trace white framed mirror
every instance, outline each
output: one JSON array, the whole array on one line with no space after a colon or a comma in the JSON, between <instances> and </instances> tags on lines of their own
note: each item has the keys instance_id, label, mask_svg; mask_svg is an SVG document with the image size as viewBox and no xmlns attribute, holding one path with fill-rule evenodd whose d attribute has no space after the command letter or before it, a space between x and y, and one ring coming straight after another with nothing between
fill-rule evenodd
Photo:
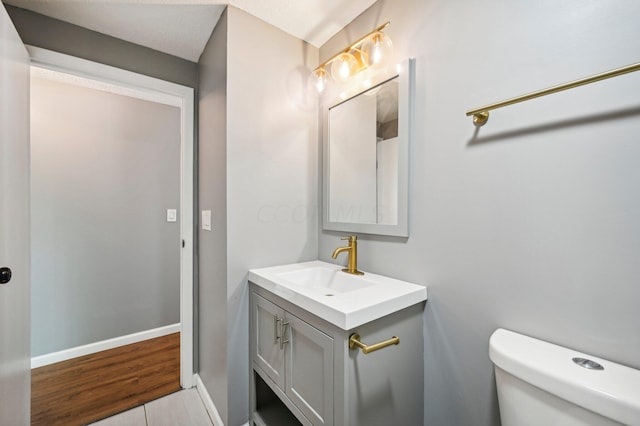
<instances>
[{"instance_id":1,"label":"white framed mirror","mask_svg":"<svg viewBox=\"0 0 640 426\"><path fill-rule=\"evenodd\" d=\"M396 73L378 78L379 83L350 97L332 102L324 109L323 184L323 229L349 232L408 237L409 233L408 201L409 189L409 157L412 99L414 87L414 59L408 59L401 64Z\"/></svg>"}]
</instances>

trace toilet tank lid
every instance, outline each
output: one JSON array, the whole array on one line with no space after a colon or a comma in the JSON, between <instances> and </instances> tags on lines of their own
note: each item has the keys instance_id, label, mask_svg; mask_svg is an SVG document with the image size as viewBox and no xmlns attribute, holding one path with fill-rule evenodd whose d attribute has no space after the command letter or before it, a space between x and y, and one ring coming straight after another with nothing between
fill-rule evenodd
<instances>
[{"instance_id":1,"label":"toilet tank lid","mask_svg":"<svg viewBox=\"0 0 640 426\"><path fill-rule=\"evenodd\" d=\"M497 329L490 338L490 358L496 366L516 377L561 398L594 412L624 424L636 426L640 424L640 371L596 357L536 339L503 329ZM604 367L603 370L588 369L575 363L572 358L582 358L592 360Z\"/></svg>"}]
</instances>

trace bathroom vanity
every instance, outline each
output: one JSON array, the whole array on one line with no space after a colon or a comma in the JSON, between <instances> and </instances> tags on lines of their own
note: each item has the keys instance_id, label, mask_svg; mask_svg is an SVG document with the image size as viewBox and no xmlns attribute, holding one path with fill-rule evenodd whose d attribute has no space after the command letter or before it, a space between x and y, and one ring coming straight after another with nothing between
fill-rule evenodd
<instances>
[{"instance_id":1,"label":"bathroom vanity","mask_svg":"<svg viewBox=\"0 0 640 426\"><path fill-rule=\"evenodd\" d=\"M250 392L251 424L260 426L313 425L413 425L423 423L423 341L422 316L427 290L422 286L367 273L359 277L343 273L340 266L318 261L252 270L249 275L250 287Z\"/></svg>"}]
</instances>

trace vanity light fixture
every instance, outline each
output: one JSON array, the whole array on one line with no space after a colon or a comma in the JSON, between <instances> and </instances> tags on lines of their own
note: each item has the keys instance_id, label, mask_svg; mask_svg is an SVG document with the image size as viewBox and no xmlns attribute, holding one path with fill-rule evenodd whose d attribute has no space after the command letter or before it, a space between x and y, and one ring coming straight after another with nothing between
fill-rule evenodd
<instances>
[{"instance_id":1,"label":"vanity light fixture","mask_svg":"<svg viewBox=\"0 0 640 426\"><path fill-rule=\"evenodd\" d=\"M336 54L313 70L310 76L310 84L321 94L325 92L331 80L341 83L346 83L352 77L364 70L370 67L379 67L392 53L392 43L389 37L383 31L391 22L387 22L371 32L367 34L346 48Z\"/></svg>"}]
</instances>

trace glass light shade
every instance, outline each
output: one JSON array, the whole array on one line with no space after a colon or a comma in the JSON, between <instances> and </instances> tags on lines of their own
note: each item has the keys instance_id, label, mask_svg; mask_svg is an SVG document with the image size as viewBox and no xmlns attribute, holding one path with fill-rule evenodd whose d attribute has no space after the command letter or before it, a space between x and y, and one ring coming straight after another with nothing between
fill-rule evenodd
<instances>
[{"instance_id":1,"label":"glass light shade","mask_svg":"<svg viewBox=\"0 0 640 426\"><path fill-rule=\"evenodd\" d=\"M362 46L362 50L365 59L368 66L373 67L381 66L386 60L392 56L393 50L393 45L391 40L387 35L382 32L376 32L369 36Z\"/></svg>"},{"instance_id":2,"label":"glass light shade","mask_svg":"<svg viewBox=\"0 0 640 426\"><path fill-rule=\"evenodd\" d=\"M313 71L309 77L309 84L314 87L314 88L319 94L323 94L327 89L329 82L329 74L324 68L320 68Z\"/></svg>"},{"instance_id":3,"label":"glass light shade","mask_svg":"<svg viewBox=\"0 0 640 426\"><path fill-rule=\"evenodd\" d=\"M349 78L357 73L359 67L357 59L350 53L345 53L340 54L336 59L334 59L331 64L331 74L334 80L344 84Z\"/></svg>"}]
</instances>

